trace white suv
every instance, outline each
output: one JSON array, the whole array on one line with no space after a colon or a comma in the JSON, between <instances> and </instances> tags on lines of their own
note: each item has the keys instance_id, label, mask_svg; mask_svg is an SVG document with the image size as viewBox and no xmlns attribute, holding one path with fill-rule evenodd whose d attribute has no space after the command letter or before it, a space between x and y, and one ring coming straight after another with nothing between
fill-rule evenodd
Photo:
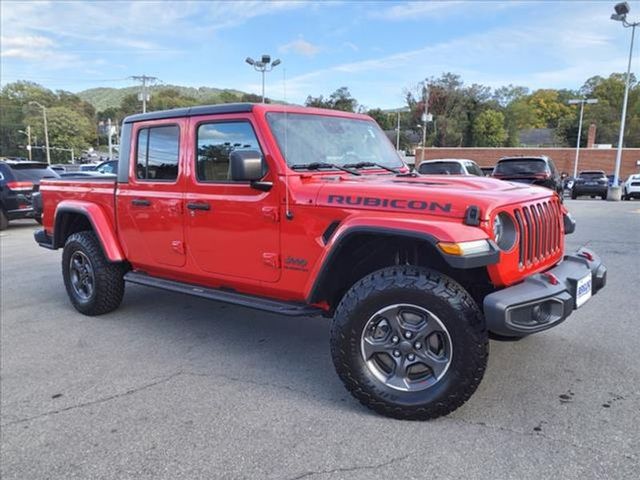
<instances>
[{"instance_id":1,"label":"white suv","mask_svg":"<svg viewBox=\"0 0 640 480\"><path fill-rule=\"evenodd\" d=\"M622 196L623 200L629 200L633 198L640 198L640 174L633 174L635 175L630 175L626 181L623 185L623 189Z\"/></svg>"}]
</instances>

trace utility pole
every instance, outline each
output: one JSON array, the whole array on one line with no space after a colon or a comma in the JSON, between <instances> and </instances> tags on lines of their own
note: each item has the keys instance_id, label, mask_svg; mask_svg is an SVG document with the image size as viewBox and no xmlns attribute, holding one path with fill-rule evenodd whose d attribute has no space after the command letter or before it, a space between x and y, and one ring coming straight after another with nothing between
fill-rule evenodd
<instances>
[{"instance_id":1,"label":"utility pole","mask_svg":"<svg viewBox=\"0 0 640 480\"><path fill-rule=\"evenodd\" d=\"M579 124L576 148L576 152L574 164L574 171L573 175L574 179L578 177L578 165L581 139L583 119L584 108L585 104L597 104L599 100L595 99L572 99L568 101L568 104L573 105L579 104L580 106Z\"/></svg>"},{"instance_id":2,"label":"utility pole","mask_svg":"<svg viewBox=\"0 0 640 480\"><path fill-rule=\"evenodd\" d=\"M29 104L35 105L42 109L44 125L45 142L46 152L47 164L51 166L50 152L49 141L48 128L46 111L46 107L38 102L34 101L30 101Z\"/></svg>"},{"instance_id":3,"label":"utility pole","mask_svg":"<svg viewBox=\"0 0 640 480\"><path fill-rule=\"evenodd\" d=\"M26 131L20 130L17 131L27 136L28 140L28 141L26 149L28 152L29 161L32 161L31 140L31 128L29 124L26 128Z\"/></svg>"},{"instance_id":4,"label":"utility pole","mask_svg":"<svg viewBox=\"0 0 640 480\"><path fill-rule=\"evenodd\" d=\"M108 118L107 126L108 130L108 144L109 160L112 160L113 155L112 154L112 125L111 118Z\"/></svg>"},{"instance_id":5,"label":"utility pole","mask_svg":"<svg viewBox=\"0 0 640 480\"><path fill-rule=\"evenodd\" d=\"M149 96L147 92L147 82L153 82L158 80L159 78L145 75L141 75L139 76L134 76L130 77L131 79L142 82L142 91L139 95L139 99L142 100L143 108L143 112L141 113L146 113L146 107Z\"/></svg>"}]
</instances>

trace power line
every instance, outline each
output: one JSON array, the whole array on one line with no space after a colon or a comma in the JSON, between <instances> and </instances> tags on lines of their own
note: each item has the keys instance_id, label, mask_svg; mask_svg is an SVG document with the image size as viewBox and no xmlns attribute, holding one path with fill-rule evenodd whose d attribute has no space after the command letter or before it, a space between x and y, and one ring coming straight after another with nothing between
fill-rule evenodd
<instances>
[{"instance_id":1,"label":"power line","mask_svg":"<svg viewBox=\"0 0 640 480\"><path fill-rule=\"evenodd\" d=\"M143 113L146 113L146 106L148 99L147 86L147 82L154 82L160 80L156 77L148 76L143 74L139 76L131 76L130 78L136 81L140 81L142 84L142 90L140 94L143 106Z\"/></svg>"}]
</instances>

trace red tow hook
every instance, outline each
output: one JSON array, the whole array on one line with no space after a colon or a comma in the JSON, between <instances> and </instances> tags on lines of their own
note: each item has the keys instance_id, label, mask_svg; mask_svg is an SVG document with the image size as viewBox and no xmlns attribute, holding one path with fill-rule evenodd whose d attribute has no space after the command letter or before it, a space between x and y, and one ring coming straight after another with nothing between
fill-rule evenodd
<instances>
[{"instance_id":1,"label":"red tow hook","mask_svg":"<svg viewBox=\"0 0 640 480\"><path fill-rule=\"evenodd\" d=\"M559 279L552 273L546 272L548 273L543 273L542 276L552 285L558 285L559 283Z\"/></svg>"}]
</instances>

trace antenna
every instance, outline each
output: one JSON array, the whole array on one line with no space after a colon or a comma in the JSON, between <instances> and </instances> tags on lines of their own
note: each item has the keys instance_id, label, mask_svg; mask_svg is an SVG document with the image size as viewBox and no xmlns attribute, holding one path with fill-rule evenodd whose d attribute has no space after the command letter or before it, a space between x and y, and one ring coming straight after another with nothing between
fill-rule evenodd
<instances>
[{"instance_id":1,"label":"antenna","mask_svg":"<svg viewBox=\"0 0 640 480\"><path fill-rule=\"evenodd\" d=\"M285 106L284 111L284 146L285 172L285 217L289 220L293 220L293 214L290 209L289 186L289 169L287 164L288 148L288 125L287 106L286 73L286 67L283 70L283 94Z\"/></svg>"}]
</instances>

